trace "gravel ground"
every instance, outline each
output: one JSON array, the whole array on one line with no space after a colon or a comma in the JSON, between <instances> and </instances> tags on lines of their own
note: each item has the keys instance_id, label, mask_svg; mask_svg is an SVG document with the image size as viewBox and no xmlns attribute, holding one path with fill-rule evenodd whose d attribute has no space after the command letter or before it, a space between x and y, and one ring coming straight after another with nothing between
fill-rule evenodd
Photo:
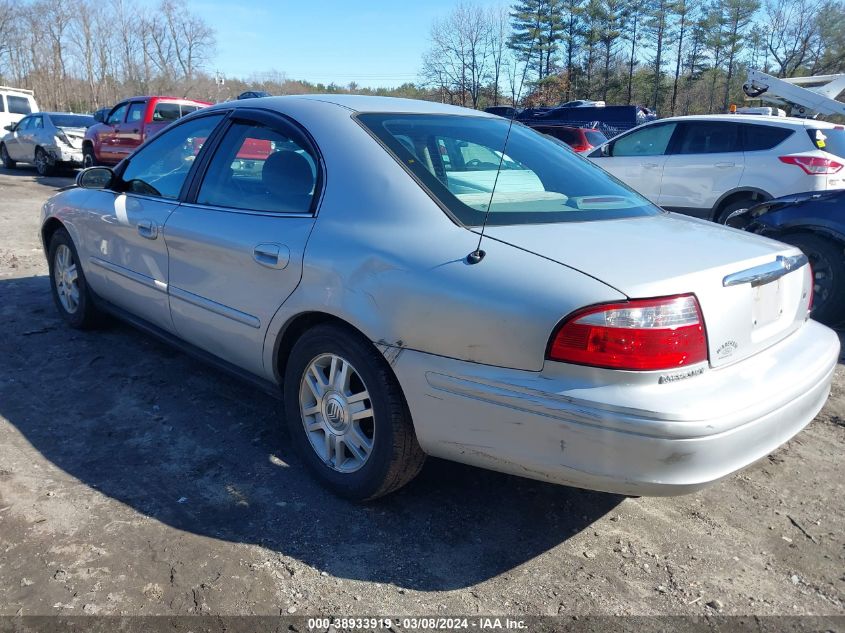
<instances>
[{"instance_id":1,"label":"gravel ground","mask_svg":"<svg viewBox=\"0 0 845 633\"><path fill-rule=\"evenodd\" d=\"M50 299L46 265L37 237L39 205L70 178L42 179L26 168L0 172L0 541L0 615L148 614L371 615L740 614L845 615L845 485L841 458L845 432L845 366L838 366L831 399L816 420L794 440L770 457L698 494L675 498L625 498L540 483L431 459L416 482L389 498L362 507L336 499L315 484L289 446L280 425L280 403L122 324L89 334L64 328Z\"/></svg>"}]
</instances>

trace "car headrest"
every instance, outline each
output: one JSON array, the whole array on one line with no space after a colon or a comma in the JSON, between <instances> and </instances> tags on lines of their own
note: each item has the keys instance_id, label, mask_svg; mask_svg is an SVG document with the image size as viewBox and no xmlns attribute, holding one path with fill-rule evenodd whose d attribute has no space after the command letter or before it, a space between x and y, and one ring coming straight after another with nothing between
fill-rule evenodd
<instances>
[{"instance_id":1,"label":"car headrest","mask_svg":"<svg viewBox=\"0 0 845 633\"><path fill-rule=\"evenodd\" d=\"M268 191L281 196L310 195L314 188L315 182L311 167L307 159L295 151L283 150L272 154L265 160L262 170L262 181Z\"/></svg>"}]
</instances>

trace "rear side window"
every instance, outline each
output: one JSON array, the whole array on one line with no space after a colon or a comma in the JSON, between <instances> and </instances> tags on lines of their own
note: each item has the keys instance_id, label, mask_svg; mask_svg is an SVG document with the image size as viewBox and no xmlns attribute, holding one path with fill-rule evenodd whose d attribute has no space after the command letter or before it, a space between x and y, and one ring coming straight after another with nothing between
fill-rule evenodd
<instances>
[{"instance_id":1,"label":"rear side window","mask_svg":"<svg viewBox=\"0 0 845 633\"><path fill-rule=\"evenodd\" d=\"M665 154L673 134L677 126L675 122L644 127L618 139L613 143L611 156L615 157L638 156L655 156Z\"/></svg>"},{"instance_id":2,"label":"rear side window","mask_svg":"<svg viewBox=\"0 0 845 633\"><path fill-rule=\"evenodd\" d=\"M596 146L602 145L604 143L608 140L607 138L603 133L598 131L589 130L584 132L587 140L591 145Z\"/></svg>"},{"instance_id":3,"label":"rear side window","mask_svg":"<svg viewBox=\"0 0 845 633\"><path fill-rule=\"evenodd\" d=\"M174 121L186 115L199 109L199 106L168 102L158 102L155 107L153 114L153 121L160 122L165 122Z\"/></svg>"},{"instance_id":4,"label":"rear side window","mask_svg":"<svg viewBox=\"0 0 845 633\"><path fill-rule=\"evenodd\" d=\"M142 103L134 103L130 104L127 120L128 123L134 123L139 122L143 120L146 109L146 103L140 102Z\"/></svg>"},{"instance_id":5,"label":"rear side window","mask_svg":"<svg viewBox=\"0 0 845 633\"><path fill-rule=\"evenodd\" d=\"M814 147L833 154L840 157L845 158L845 126L836 126L835 128L819 129L809 129L808 133L812 142Z\"/></svg>"},{"instance_id":6,"label":"rear side window","mask_svg":"<svg viewBox=\"0 0 845 633\"><path fill-rule=\"evenodd\" d=\"M19 96L7 95L9 112L16 114L30 114L32 111L29 99Z\"/></svg>"},{"instance_id":7,"label":"rear side window","mask_svg":"<svg viewBox=\"0 0 845 633\"><path fill-rule=\"evenodd\" d=\"M546 127L539 127L538 131L558 139L570 145L576 144L580 140L575 132L564 128Z\"/></svg>"},{"instance_id":8,"label":"rear side window","mask_svg":"<svg viewBox=\"0 0 845 633\"><path fill-rule=\"evenodd\" d=\"M317 183L317 163L314 157L295 140L282 131L255 124L238 122L232 125L216 150L197 196L197 203L201 204L247 210L292 213L308 213L311 209Z\"/></svg>"},{"instance_id":9,"label":"rear side window","mask_svg":"<svg viewBox=\"0 0 845 633\"><path fill-rule=\"evenodd\" d=\"M768 150L772 149L781 143L793 134L793 130L787 128L764 125L750 125L743 125L744 135L744 142L743 147L745 151L755 151Z\"/></svg>"},{"instance_id":10,"label":"rear side window","mask_svg":"<svg viewBox=\"0 0 845 633\"><path fill-rule=\"evenodd\" d=\"M406 114L362 113L356 117L451 216L464 225L481 226L489 206L489 225L512 225L588 221L659 214L659 210L635 192L627 188L590 162L577 156L561 143L522 125L514 125L508 138L506 150L502 151L510 122L504 118L429 114Z\"/></svg>"},{"instance_id":11,"label":"rear side window","mask_svg":"<svg viewBox=\"0 0 845 633\"><path fill-rule=\"evenodd\" d=\"M739 131L739 124L714 121L708 122L689 122L684 125L677 152L679 154L701 154L724 153L741 151Z\"/></svg>"}]
</instances>

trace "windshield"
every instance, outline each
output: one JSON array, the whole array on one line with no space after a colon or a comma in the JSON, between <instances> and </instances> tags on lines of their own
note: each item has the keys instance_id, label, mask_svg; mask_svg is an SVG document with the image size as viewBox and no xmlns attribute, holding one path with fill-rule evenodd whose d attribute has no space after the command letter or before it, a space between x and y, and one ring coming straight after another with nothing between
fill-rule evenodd
<instances>
[{"instance_id":1,"label":"windshield","mask_svg":"<svg viewBox=\"0 0 845 633\"><path fill-rule=\"evenodd\" d=\"M361 114L357 117L458 221L468 226L480 226L490 203L489 225L506 225L598 220L659 214L659 209L588 161L561 147L559 143L518 124L513 126L504 157L501 152L510 122L502 118L419 114ZM496 174L501 161L501 173ZM490 200L495 181L495 192Z\"/></svg>"},{"instance_id":2,"label":"windshield","mask_svg":"<svg viewBox=\"0 0 845 633\"><path fill-rule=\"evenodd\" d=\"M837 126L833 128L819 129L808 129L811 139L817 147L837 156L845 158L845 126Z\"/></svg>"},{"instance_id":3,"label":"windshield","mask_svg":"<svg viewBox=\"0 0 845 633\"><path fill-rule=\"evenodd\" d=\"M54 114L49 116L55 127L64 128L86 128L95 124L96 122L93 116L85 115Z\"/></svg>"}]
</instances>

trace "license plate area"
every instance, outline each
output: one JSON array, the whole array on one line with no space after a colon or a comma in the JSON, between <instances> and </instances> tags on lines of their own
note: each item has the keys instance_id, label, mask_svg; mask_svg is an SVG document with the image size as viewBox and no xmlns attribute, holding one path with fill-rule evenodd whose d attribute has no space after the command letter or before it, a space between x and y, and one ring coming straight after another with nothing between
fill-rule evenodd
<instances>
[{"instance_id":1,"label":"license plate area","mask_svg":"<svg viewBox=\"0 0 845 633\"><path fill-rule=\"evenodd\" d=\"M757 286L752 289L753 294L752 315L752 324L753 330L758 330L767 326L777 321L783 315L782 296L782 290L781 279L769 283Z\"/></svg>"}]
</instances>

